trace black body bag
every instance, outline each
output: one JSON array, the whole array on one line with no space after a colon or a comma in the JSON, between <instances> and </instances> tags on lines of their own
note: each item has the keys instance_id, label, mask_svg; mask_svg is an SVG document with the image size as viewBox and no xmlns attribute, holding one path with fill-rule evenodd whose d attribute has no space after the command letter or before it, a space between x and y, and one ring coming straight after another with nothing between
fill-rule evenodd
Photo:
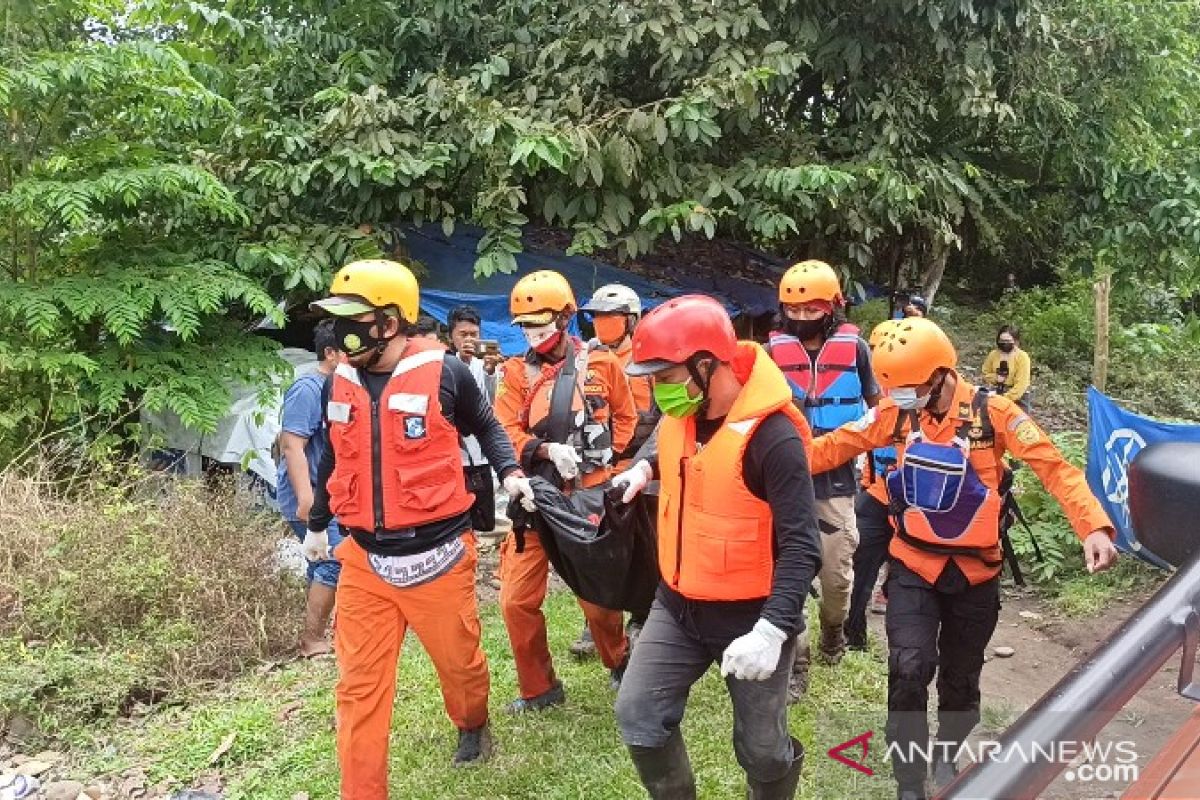
<instances>
[{"instance_id":1,"label":"black body bag","mask_svg":"<svg viewBox=\"0 0 1200 800\"><path fill-rule=\"evenodd\" d=\"M607 485L577 490L568 496L544 479L535 476L531 479L537 511L531 514L514 502L511 514L519 551L523 549L523 529L529 527L538 532L542 546L555 570L577 596L603 608L626 611L643 616L648 612L659 581L656 550L655 523L657 496L642 494L629 504L621 503L623 488L615 489Z\"/></svg>"}]
</instances>

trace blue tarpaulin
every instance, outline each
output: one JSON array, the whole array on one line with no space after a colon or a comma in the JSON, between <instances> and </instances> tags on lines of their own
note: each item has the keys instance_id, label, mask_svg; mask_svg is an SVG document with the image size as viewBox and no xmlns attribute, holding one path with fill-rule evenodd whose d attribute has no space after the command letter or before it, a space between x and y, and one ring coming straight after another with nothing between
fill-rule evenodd
<instances>
[{"instance_id":1,"label":"blue tarpaulin","mask_svg":"<svg viewBox=\"0 0 1200 800\"><path fill-rule=\"evenodd\" d=\"M422 310L445 324L450 309L463 304L473 305L481 314L483 338L498 340L505 354L521 353L527 346L520 330L510 325L509 296L512 288L521 276L538 269L551 269L563 274L571 285L580 304L586 302L596 288L609 283L622 283L637 292L647 310L674 296L695 292L710 294L721 300L734 316L743 313L757 315L775 310L774 290L743 279L733 278L707 280L680 270L677 286L646 279L637 274L594 259L554 252L529 249L516 255L518 270L510 274L497 274L479 281L473 275L478 241L484 233L480 228L459 225L452 236L446 237L438 224L405 228L407 252L428 271L421 281Z\"/></svg>"},{"instance_id":2,"label":"blue tarpaulin","mask_svg":"<svg viewBox=\"0 0 1200 800\"><path fill-rule=\"evenodd\" d=\"M1127 411L1093 387L1088 387L1089 427L1087 478L1090 487L1105 509L1117 530L1116 544L1119 548L1162 568L1171 568L1164 561L1142 547L1133 528L1128 502L1128 469L1135 456L1149 444L1169 441L1200 442L1200 425L1162 422Z\"/></svg>"}]
</instances>

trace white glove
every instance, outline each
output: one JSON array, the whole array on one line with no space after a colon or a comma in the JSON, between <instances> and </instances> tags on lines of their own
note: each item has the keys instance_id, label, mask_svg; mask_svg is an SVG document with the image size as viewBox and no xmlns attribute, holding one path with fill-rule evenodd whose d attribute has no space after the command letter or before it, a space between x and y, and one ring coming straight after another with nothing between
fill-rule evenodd
<instances>
[{"instance_id":1,"label":"white glove","mask_svg":"<svg viewBox=\"0 0 1200 800\"><path fill-rule=\"evenodd\" d=\"M534 512L536 508L533 491L529 479L523 475L514 472L506 477L502 484L504 489L509 495L511 500L515 501L519 500L522 507L529 512Z\"/></svg>"},{"instance_id":2,"label":"white glove","mask_svg":"<svg viewBox=\"0 0 1200 800\"><path fill-rule=\"evenodd\" d=\"M725 650L722 658L721 675L725 677L731 674L737 679L761 681L770 678L776 669L780 658L782 644L786 641L787 635L767 620L760 618L750 632L732 641Z\"/></svg>"},{"instance_id":3,"label":"white glove","mask_svg":"<svg viewBox=\"0 0 1200 800\"><path fill-rule=\"evenodd\" d=\"M622 502L626 504L631 503L637 495L642 492L653 478L653 468L648 461L643 459L638 461L629 469L618 474L612 478L611 484L614 488L625 487L625 491L622 497Z\"/></svg>"},{"instance_id":4,"label":"white glove","mask_svg":"<svg viewBox=\"0 0 1200 800\"><path fill-rule=\"evenodd\" d=\"M328 536L326 531L319 532L307 529L302 545L302 552L305 558L312 562L330 560Z\"/></svg>"},{"instance_id":5,"label":"white glove","mask_svg":"<svg viewBox=\"0 0 1200 800\"><path fill-rule=\"evenodd\" d=\"M547 447L549 460L553 463L558 472L564 480L571 480L577 477L579 473L579 464L582 458L573 446L560 443L550 443Z\"/></svg>"}]
</instances>

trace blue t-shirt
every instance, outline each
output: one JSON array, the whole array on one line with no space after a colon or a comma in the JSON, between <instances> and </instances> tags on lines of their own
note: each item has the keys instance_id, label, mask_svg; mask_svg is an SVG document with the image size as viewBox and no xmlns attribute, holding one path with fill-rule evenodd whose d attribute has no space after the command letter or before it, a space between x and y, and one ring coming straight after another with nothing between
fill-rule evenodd
<instances>
[{"instance_id":1,"label":"blue t-shirt","mask_svg":"<svg viewBox=\"0 0 1200 800\"><path fill-rule=\"evenodd\" d=\"M316 483L319 464L324 450L324 437L320 435L322 424L322 410L321 406L322 388L327 376L318 373L301 376L289 388L283 398L281 427L282 431L306 438L307 442L304 448L308 463L310 485ZM281 514L287 521L296 520L298 500L289 480L285 459L281 457L278 465L276 495Z\"/></svg>"}]
</instances>

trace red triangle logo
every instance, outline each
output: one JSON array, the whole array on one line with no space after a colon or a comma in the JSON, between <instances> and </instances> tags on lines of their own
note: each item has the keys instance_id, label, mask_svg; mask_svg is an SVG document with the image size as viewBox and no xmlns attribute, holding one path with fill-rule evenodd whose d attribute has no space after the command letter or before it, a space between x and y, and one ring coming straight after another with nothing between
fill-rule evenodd
<instances>
[{"instance_id":1,"label":"red triangle logo","mask_svg":"<svg viewBox=\"0 0 1200 800\"><path fill-rule=\"evenodd\" d=\"M831 758L868 776L874 776L874 771L865 764L869 750L869 741L873 735L873 731L867 731L862 734L831 748L827 752ZM861 760L855 760L842 752L856 745L861 745Z\"/></svg>"}]
</instances>

